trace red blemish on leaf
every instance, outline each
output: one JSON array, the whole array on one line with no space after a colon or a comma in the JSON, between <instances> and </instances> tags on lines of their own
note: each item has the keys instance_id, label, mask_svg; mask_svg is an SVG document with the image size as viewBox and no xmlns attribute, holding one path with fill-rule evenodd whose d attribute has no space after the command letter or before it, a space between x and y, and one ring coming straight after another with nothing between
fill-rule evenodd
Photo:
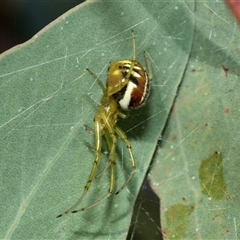
<instances>
[{"instance_id":1,"label":"red blemish on leaf","mask_svg":"<svg viewBox=\"0 0 240 240\"><path fill-rule=\"evenodd\" d=\"M224 113L227 114L228 114L230 110L228 109L230 108L224 108Z\"/></svg>"},{"instance_id":2,"label":"red blemish on leaf","mask_svg":"<svg viewBox=\"0 0 240 240\"><path fill-rule=\"evenodd\" d=\"M240 23L240 2L237 0L225 0L226 3L232 12L232 13L235 17L239 25Z\"/></svg>"},{"instance_id":3,"label":"red blemish on leaf","mask_svg":"<svg viewBox=\"0 0 240 240\"><path fill-rule=\"evenodd\" d=\"M225 73L225 77L229 76L228 75L228 73L229 69L223 65L221 65Z\"/></svg>"},{"instance_id":4,"label":"red blemish on leaf","mask_svg":"<svg viewBox=\"0 0 240 240\"><path fill-rule=\"evenodd\" d=\"M166 231L164 230L162 230L162 235L165 236L166 236Z\"/></svg>"}]
</instances>

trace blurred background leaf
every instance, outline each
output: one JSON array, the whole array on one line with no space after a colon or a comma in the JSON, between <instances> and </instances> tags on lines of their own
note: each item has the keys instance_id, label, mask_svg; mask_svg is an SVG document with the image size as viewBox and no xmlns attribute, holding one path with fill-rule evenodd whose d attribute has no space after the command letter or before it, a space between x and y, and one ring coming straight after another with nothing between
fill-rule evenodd
<instances>
[{"instance_id":1,"label":"blurred background leaf","mask_svg":"<svg viewBox=\"0 0 240 240\"><path fill-rule=\"evenodd\" d=\"M239 121L240 117L239 104L239 93L240 89L239 80L239 28L223 2L203 2L197 1L194 14L195 21L193 43L188 64L173 107L163 133L159 150L155 153L154 166L150 174L154 189L161 198L161 221L164 235L168 239L236 239L239 234L239 204L238 197L240 189L239 164Z\"/></svg>"}]
</instances>

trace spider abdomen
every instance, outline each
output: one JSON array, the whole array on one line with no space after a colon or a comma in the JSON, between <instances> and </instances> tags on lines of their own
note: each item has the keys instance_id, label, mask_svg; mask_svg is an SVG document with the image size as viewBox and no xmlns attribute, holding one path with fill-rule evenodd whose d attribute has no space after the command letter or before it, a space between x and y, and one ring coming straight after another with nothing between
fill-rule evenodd
<instances>
[{"instance_id":1,"label":"spider abdomen","mask_svg":"<svg viewBox=\"0 0 240 240\"><path fill-rule=\"evenodd\" d=\"M126 60L122 61L116 62L109 66L107 83L108 89L110 89L115 100L118 104L123 110L135 109L143 106L147 99L149 91L149 80L146 72L140 63L136 61L132 60Z\"/></svg>"}]
</instances>

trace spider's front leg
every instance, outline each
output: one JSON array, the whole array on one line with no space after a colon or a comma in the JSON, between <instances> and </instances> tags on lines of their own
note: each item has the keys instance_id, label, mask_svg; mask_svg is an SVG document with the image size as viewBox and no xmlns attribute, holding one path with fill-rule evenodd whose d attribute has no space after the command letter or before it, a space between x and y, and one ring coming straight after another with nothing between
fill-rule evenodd
<instances>
[{"instance_id":1,"label":"spider's front leg","mask_svg":"<svg viewBox=\"0 0 240 240\"><path fill-rule=\"evenodd\" d=\"M104 94L106 90L106 89L101 81L91 70L87 68L86 70L87 70L92 77L96 80L98 84L101 88Z\"/></svg>"}]
</instances>

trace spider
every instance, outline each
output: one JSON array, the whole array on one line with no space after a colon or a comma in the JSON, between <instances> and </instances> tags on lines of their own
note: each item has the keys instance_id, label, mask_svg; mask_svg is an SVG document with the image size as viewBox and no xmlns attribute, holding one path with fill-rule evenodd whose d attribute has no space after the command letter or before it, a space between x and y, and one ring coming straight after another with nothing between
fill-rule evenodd
<instances>
[{"instance_id":1,"label":"spider","mask_svg":"<svg viewBox=\"0 0 240 240\"><path fill-rule=\"evenodd\" d=\"M125 187L131 179L136 169L136 165L132 150L131 144L126 135L121 128L116 125L118 117L120 117L124 119L128 117L128 111L132 109L136 109L144 105L149 95L150 83L152 76L149 59L146 53L144 53L148 74L140 63L136 61L135 38L134 32L132 30L133 48L133 60L123 60L111 63L108 69L106 88L103 84L91 70L87 69L87 70L96 80L103 92L103 96L101 100L101 104L94 118L94 130L92 130L95 136L95 159L89 177L82 194L78 201L70 208L56 217L61 217L69 213L75 213L83 211L93 207L109 197L113 193L115 184L115 172L116 156L117 136L123 141L127 148L129 153L132 169L127 179L123 185L115 194L117 194L125 188ZM97 201L90 205L76 210L77 206L80 204L87 193L93 181L104 173L110 167L110 179L108 192ZM100 173L96 175L97 170L100 162L100 157L102 145L102 136L104 136L109 150L109 158L108 163L104 169Z\"/></svg>"}]
</instances>

